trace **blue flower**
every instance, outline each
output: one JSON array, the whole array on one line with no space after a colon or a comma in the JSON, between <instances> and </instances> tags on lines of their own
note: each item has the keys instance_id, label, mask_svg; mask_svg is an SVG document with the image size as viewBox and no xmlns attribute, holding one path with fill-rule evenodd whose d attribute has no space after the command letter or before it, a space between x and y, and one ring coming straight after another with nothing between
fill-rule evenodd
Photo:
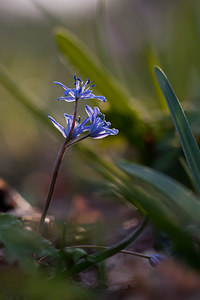
<instances>
[{"instance_id":1,"label":"blue flower","mask_svg":"<svg viewBox=\"0 0 200 300\"><path fill-rule=\"evenodd\" d=\"M167 258L163 255L159 254L153 254L149 259L149 264L150 262L151 266L156 267L164 260Z\"/></svg>"},{"instance_id":2,"label":"blue flower","mask_svg":"<svg viewBox=\"0 0 200 300\"><path fill-rule=\"evenodd\" d=\"M105 116L104 115L100 113L100 111L98 107L94 107L94 109L92 109L88 104L87 106L86 104L85 109L88 115L90 121L90 125L85 126L85 130L89 130L89 136L95 139L98 139L103 138L109 135L116 135L119 131L116 129L111 129L109 128L111 124L110 122L106 122L105 120ZM97 116L100 115L99 117Z\"/></svg>"},{"instance_id":3,"label":"blue flower","mask_svg":"<svg viewBox=\"0 0 200 300\"><path fill-rule=\"evenodd\" d=\"M66 129L56 121L55 121L50 115L49 118L53 124L62 134L66 139L70 131L72 125L73 119L73 115L64 114L64 115L66 122ZM75 126L72 134L70 140L74 140L75 139L83 132L87 130L85 126L88 122L89 121L89 117L87 117L81 124L79 119L78 122L76 119L75 124Z\"/></svg>"},{"instance_id":4,"label":"blue flower","mask_svg":"<svg viewBox=\"0 0 200 300\"><path fill-rule=\"evenodd\" d=\"M109 128L111 124L110 122L106 122L105 117L104 115L100 113L100 111L98 107L94 107L94 109L92 109L89 105L85 105L85 109L88 115L82 123L80 123L80 119L76 120L74 129L72 134L70 140L74 140L75 139L82 133L86 131L88 131L88 133L85 137L89 136L95 139L98 139L103 138L109 135L116 135L119 131L116 129L111 129ZM66 122L66 129L56 121L50 116L49 117L53 124L62 134L66 139L70 131L73 121L73 115L64 114L64 115Z\"/></svg>"},{"instance_id":5,"label":"blue flower","mask_svg":"<svg viewBox=\"0 0 200 300\"><path fill-rule=\"evenodd\" d=\"M69 88L59 82L53 82L56 84L60 85L65 89L64 93L64 97L60 97L56 100L64 100L68 102L72 102L79 99L87 99L85 100L92 99L96 99L100 100L104 102L106 101L105 97L101 96L94 96L96 95L92 94L92 90L89 89L92 87L94 87L94 85L87 87L88 84L90 84L90 80L88 79L83 85L83 81L82 81L77 77L74 74L75 83L73 84L77 87L73 88Z\"/></svg>"}]
</instances>

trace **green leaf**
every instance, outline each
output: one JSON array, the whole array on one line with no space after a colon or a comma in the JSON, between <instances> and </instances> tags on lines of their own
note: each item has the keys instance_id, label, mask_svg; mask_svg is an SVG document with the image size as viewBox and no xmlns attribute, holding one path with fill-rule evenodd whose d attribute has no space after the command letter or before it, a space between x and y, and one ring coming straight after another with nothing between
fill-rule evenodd
<instances>
[{"instance_id":1,"label":"green leaf","mask_svg":"<svg viewBox=\"0 0 200 300\"><path fill-rule=\"evenodd\" d=\"M135 180L139 180L141 187L148 183L152 188L161 193L160 198L158 205L164 205L170 209L173 209L178 220L180 214L181 221L188 225L193 223L200 227L200 205L199 200L190 190L186 188L182 185L169 177L161 173L150 168L138 165L138 164L126 162L117 162L117 166L128 174L132 176ZM165 199L166 196L166 201L162 203L162 200ZM156 191L153 189L152 194Z\"/></svg>"},{"instance_id":2,"label":"green leaf","mask_svg":"<svg viewBox=\"0 0 200 300\"><path fill-rule=\"evenodd\" d=\"M51 247L49 242L41 237L39 234L33 231L29 231L23 228L22 222L13 216L8 214L0 214L0 240L4 246L4 253L6 257L9 262L13 262L18 261L20 265L29 271L33 271L35 266L33 255L34 254L38 256L49 255L57 255L57 251L52 247Z\"/></svg>"},{"instance_id":3,"label":"green leaf","mask_svg":"<svg viewBox=\"0 0 200 300\"><path fill-rule=\"evenodd\" d=\"M193 240L194 236L199 236L199 230L200 220L199 222L200 208L199 203L196 197L192 195L192 193L168 177L150 169L150 168L143 167L135 164L124 162L117 162L117 165L124 171L131 176L132 180L128 184L124 183L129 191L128 195L121 190L123 197L140 208L140 206L145 210L154 224L160 229L166 232L173 241L180 256L194 267L200 269L200 263L198 251L195 247Z\"/></svg>"},{"instance_id":4,"label":"green leaf","mask_svg":"<svg viewBox=\"0 0 200 300\"><path fill-rule=\"evenodd\" d=\"M87 252L84 249L78 248L69 249L71 248L66 248L65 247L64 252L65 259L70 261L70 260L74 263L76 263L82 258L87 256Z\"/></svg>"},{"instance_id":5,"label":"green leaf","mask_svg":"<svg viewBox=\"0 0 200 300\"><path fill-rule=\"evenodd\" d=\"M158 107L160 107L161 111L168 111L168 108L162 93L156 80L154 73L153 67L158 64L159 64L159 60L157 54L153 48L151 44L147 45L147 50L146 56L147 64L152 82L157 96Z\"/></svg>"},{"instance_id":6,"label":"green leaf","mask_svg":"<svg viewBox=\"0 0 200 300\"><path fill-rule=\"evenodd\" d=\"M46 118L46 115L34 105L35 99L35 97L27 91L21 86L17 84L17 81L13 78L12 77L6 69L7 68L3 67L0 63L0 83L16 98L21 102L24 106L41 120L44 121L44 118Z\"/></svg>"},{"instance_id":7,"label":"green leaf","mask_svg":"<svg viewBox=\"0 0 200 300\"><path fill-rule=\"evenodd\" d=\"M54 277L50 271L48 274L38 272L36 277L31 275L33 274L28 274L20 268L1 268L0 277L0 295L0 299L18 299L39 300L44 299L53 300L58 299L67 300L83 300L94 299L95 295L90 291L74 281L70 281L68 277L61 274L58 276Z\"/></svg>"},{"instance_id":8,"label":"green leaf","mask_svg":"<svg viewBox=\"0 0 200 300\"><path fill-rule=\"evenodd\" d=\"M179 136L186 159L195 183L197 187L199 194L200 192L200 152L197 144L191 131L190 127L183 110L180 103L175 94L166 76L160 68L155 67L155 74L161 89L165 98L172 117L174 123Z\"/></svg>"},{"instance_id":9,"label":"green leaf","mask_svg":"<svg viewBox=\"0 0 200 300\"><path fill-rule=\"evenodd\" d=\"M50 126L50 123L46 112L44 112L38 105L34 104L39 102L30 92L20 85L18 83L16 79L12 77L12 76L4 66L0 64L0 83L7 91L13 95L16 100L20 103L35 117L45 125L48 126L49 130L50 130L55 133L56 132L57 134L57 131L54 126Z\"/></svg>"}]
</instances>

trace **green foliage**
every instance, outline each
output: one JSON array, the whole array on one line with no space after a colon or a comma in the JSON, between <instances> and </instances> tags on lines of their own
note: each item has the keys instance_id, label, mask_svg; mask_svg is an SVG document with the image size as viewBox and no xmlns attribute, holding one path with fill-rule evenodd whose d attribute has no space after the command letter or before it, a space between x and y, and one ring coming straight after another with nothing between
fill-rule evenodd
<instances>
[{"instance_id":1,"label":"green foliage","mask_svg":"<svg viewBox=\"0 0 200 300\"><path fill-rule=\"evenodd\" d=\"M64 251L64 253L66 258L71 260L73 263L77 263L80 259L86 256L87 256L87 252L85 250L78 248L69 249L65 248Z\"/></svg>"},{"instance_id":2,"label":"green foliage","mask_svg":"<svg viewBox=\"0 0 200 300\"><path fill-rule=\"evenodd\" d=\"M43 239L40 235L33 231L29 231L23 228L22 222L15 217L11 215L7 214L0 214L0 240L4 247L4 253L7 260L12 263L17 262L29 272L34 270L36 266L35 261L33 255L40 257L46 255L56 256L57 252L50 244L47 240Z\"/></svg>"},{"instance_id":3,"label":"green foliage","mask_svg":"<svg viewBox=\"0 0 200 300\"><path fill-rule=\"evenodd\" d=\"M131 185L129 189L132 195L131 202L135 197L137 201L132 203L142 207L148 214L153 223L159 228L165 230L172 239L180 255L181 256L195 267L200 268L199 251L196 250L193 240L194 236L199 240L199 229L200 224L199 220L200 210L200 205L197 197L194 196L191 191L190 191L174 180L152 169L128 162L118 162L117 164L121 169L131 176ZM122 193L122 195L126 198L126 194Z\"/></svg>"},{"instance_id":4,"label":"green foliage","mask_svg":"<svg viewBox=\"0 0 200 300\"><path fill-rule=\"evenodd\" d=\"M170 111L172 118L179 136L186 159L191 172L199 192L200 194L200 152L197 144L194 138L183 110L167 78L164 73L160 69L156 67L155 69L155 73L161 89L163 93Z\"/></svg>"},{"instance_id":5,"label":"green foliage","mask_svg":"<svg viewBox=\"0 0 200 300\"><path fill-rule=\"evenodd\" d=\"M200 208L199 199L188 189L171 178L152 169L128 162L117 162L117 166L121 169L116 171L116 167L110 162L100 157L89 151L89 149L83 153L88 159L92 157L92 166L105 180L104 191L106 187L116 197L121 198L121 197L138 208L143 214L147 214L155 226L167 233L173 242L179 257L180 257L195 268L200 268L200 254L199 249L193 240L199 240L199 232L200 220L199 222ZM125 172L126 174L121 173L121 171Z\"/></svg>"},{"instance_id":6,"label":"green foliage","mask_svg":"<svg viewBox=\"0 0 200 300\"><path fill-rule=\"evenodd\" d=\"M1 299L5 300L10 299L17 299L40 300L46 299L53 300L57 299L70 300L86 300L92 299L92 293L78 285L72 283L64 277L49 278L45 274L39 273L33 277L28 274L17 268L10 269L1 270L0 275L0 293Z\"/></svg>"},{"instance_id":7,"label":"green foliage","mask_svg":"<svg viewBox=\"0 0 200 300\"><path fill-rule=\"evenodd\" d=\"M195 248L193 240L194 236L199 240L199 224L200 208L199 199L193 195L190 191L173 180L164 175L145 167L130 163L124 162L118 162L117 165L133 178L132 185L127 187L132 195L131 200L135 198L134 204L139 205L146 211L155 224L167 232L174 242L181 256L195 267L200 268L199 249ZM164 95L177 131L189 166L199 192L200 190L200 155L198 146L193 136L187 120L181 106L170 85L165 75L160 69L156 68L155 71L159 84ZM123 196L127 199L127 194L121 190ZM127 182L123 183L127 186ZM130 202L130 194L128 199Z\"/></svg>"},{"instance_id":8,"label":"green foliage","mask_svg":"<svg viewBox=\"0 0 200 300\"><path fill-rule=\"evenodd\" d=\"M188 189L182 185L171 178L165 175L150 168L146 167L136 164L128 162L117 162L117 166L128 174L134 179L133 181L140 185L148 194L157 195L154 199L155 205L161 205L166 207L166 208L173 216L179 223L180 226L186 227L190 224L195 224L196 228L200 228L200 221L199 217L200 213L200 206L199 199ZM177 215L177 211L179 212Z\"/></svg>"},{"instance_id":9,"label":"green foliage","mask_svg":"<svg viewBox=\"0 0 200 300\"><path fill-rule=\"evenodd\" d=\"M2 85L4 87L14 96L16 100L18 100L21 104L27 108L29 112L30 112L35 116L41 121L45 123L48 121L46 117L46 113L41 110L41 109L34 103L39 102L35 100L35 96L34 96L21 85L19 85L17 81L8 71L4 66L0 64L0 82Z\"/></svg>"}]
</instances>

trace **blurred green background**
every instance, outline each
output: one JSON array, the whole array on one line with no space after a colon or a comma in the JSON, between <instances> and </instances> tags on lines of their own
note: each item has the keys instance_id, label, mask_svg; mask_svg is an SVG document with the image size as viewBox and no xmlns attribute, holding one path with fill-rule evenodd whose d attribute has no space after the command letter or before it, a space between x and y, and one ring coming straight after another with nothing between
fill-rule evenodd
<instances>
[{"instance_id":1,"label":"blurred green background","mask_svg":"<svg viewBox=\"0 0 200 300\"><path fill-rule=\"evenodd\" d=\"M177 1L118 0L92 1L87 3L83 1L73 8L71 1L66 1L65 5L58 1L50 6L43 2L36 1L12 1L8 4L4 0L0 1L0 57L1 63L21 85L35 96L35 102L47 115L51 115L63 123L63 113L72 113L73 106L64 102L57 103L56 98L63 95L63 90L53 84L53 80L60 81L69 86L73 84L73 74L82 75L78 70L61 58L54 39L53 31L56 26L65 27L77 35L102 63L124 86L128 94L137 99L138 107L144 107L148 113L146 123L154 127L154 134L148 131L145 138L141 135L141 139L147 139L146 148L143 156L138 150L134 140L130 143L130 135L128 140L125 132L129 127L129 123L120 125L120 115L113 116L108 104L100 105L101 109L108 114L112 121L112 127L119 128L120 132L119 136L97 141L83 141L99 153L106 153L113 158L130 158L141 163L147 164L183 181L187 181L180 173L180 166L177 166L177 161L182 152L163 98L156 82L153 70L154 65L158 64L166 73L177 95L183 102L183 106L190 112L192 129L198 138L198 119L200 88L200 58L199 54L200 44L200 1L175 0ZM0 85L0 97L1 101L0 118L0 175L20 191L25 198L32 203L38 205L44 201L54 160L63 140L57 138L19 103L4 87ZM94 174L87 166L88 162L81 157L77 151L70 150L66 156L56 190L56 199L67 197L72 193L96 188L93 184ZM80 103L80 111L82 113L85 103ZM98 95L98 85L93 91ZM28 9L27 2L30 2L32 8ZM130 99L133 106L137 103ZM84 185L89 180L90 185ZM149 156L146 160L147 152ZM78 178L74 179L75 174Z\"/></svg>"}]
</instances>

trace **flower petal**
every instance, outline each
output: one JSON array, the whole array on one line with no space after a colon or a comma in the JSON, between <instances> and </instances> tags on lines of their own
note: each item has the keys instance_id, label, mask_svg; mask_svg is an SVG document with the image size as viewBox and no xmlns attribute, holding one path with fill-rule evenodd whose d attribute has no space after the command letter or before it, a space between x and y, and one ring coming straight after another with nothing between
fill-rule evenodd
<instances>
[{"instance_id":1,"label":"flower petal","mask_svg":"<svg viewBox=\"0 0 200 300\"><path fill-rule=\"evenodd\" d=\"M94 139L100 139L108 136L110 134L108 133L100 133L102 134L92 135L90 136Z\"/></svg>"},{"instance_id":2,"label":"flower petal","mask_svg":"<svg viewBox=\"0 0 200 300\"><path fill-rule=\"evenodd\" d=\"M68 97L60 97L56 100L58 101L61 100L65 100L67 102L74 102L75 101L75 97L71 96L66 96Z\"/></svg>"},{"instance_id":3,"label":"flower petal","mask_svg":"<svg viewBox=\"0 0 200 300\"><path fill-rule=\"evenodd\" d=\"M54 80L54 84L57 84L61 86L66 90L70 89L61 83L56 81L55 82Z\"/></svg>"},{"instance_id":4,"label":"flower petal","mask_svg":"<svg viewBox=\"0 0 200 300\"><path fill-rule=\"evenodd\" d=\"M103 96L95 96L94 99L96 99L100 100L104 102L106 102L106 98Z\"/></svg>"},{"instance_id":5,"label":"flower petal","mask_svg":"<svg viewBox=\"0 0 200 300\"><path fill-rule=\"evenodd\" d=\"M93 110L89 105L86 105L85 108L85 110L88 115L90 119L92 118Z\"/></svg>"},{"instance_id":6,"label":"flower petal","mask_svg":"<svg viewBox=\"0 0 200 300\"><path fill-rule=\"evenodd\" d=\"M73 115L64 114L64 115L66 122L66 135L67 137L69 133L72 125L73 119Z\"/></svg>"},{"instance_id":7,"label":"flower petal","mask_svg":"<svg viewBox=\"0 0 200 300\"><path fill-rule=\"evenodd\" d=\"M66 133L64 127L62 126L50 116L48 116L51 121L56 128L60 131L65 138L66 138Z\"/></svg>"}]
</instances>

